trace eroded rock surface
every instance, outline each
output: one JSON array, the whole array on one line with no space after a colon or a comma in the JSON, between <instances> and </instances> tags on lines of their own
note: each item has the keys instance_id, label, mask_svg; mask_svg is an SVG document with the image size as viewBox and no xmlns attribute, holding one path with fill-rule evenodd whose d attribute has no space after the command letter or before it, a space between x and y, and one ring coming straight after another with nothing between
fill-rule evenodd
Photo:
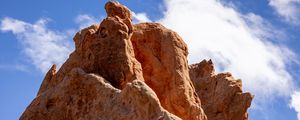
<instances>
[{"instance_id":1,"label":"eroded rock surface","mask_svg":"<svg viewBox=\"0 0 300 120\"><path fill-rule=\"evenodd\" d=\"M137 59L142 65L144 78L146 83L155 91L163 107L170 112L180 117L185 120L206 120L206 117L201 107L200 101L196 93L192 83L189 77L188 71L187 54L188 56L187 46L178 34L166 28L159 24L155 23L143 23L135 25L134 33L131 40L133 44L135 53Z\"/></svg>"},{"instance_id":2,"label":"eroded rock surface","mask_svg":"<svg viewBox=\"0 0 300 120\"><path fill-rule=\"evenodd\" d=\"M215 75L212 63L209 61L204 61L198 64L188 66L187 57L188 53L187 46L177 33L164 27L157 23L143 23L135 25L132 24L132 16L129 9L117 2L108 2L105 6L107 17L98 25L92 25L78 32L74 37L75 47L74 51L57 72L55 64L50 69L46 74L39 91L36 97L23 113L20 119L23 120L181 120L243 120L247 119L247 109L250 105L253 97L250 93L242 93L241 84L241 80L235 80L229 73L219 74Z\"/></svg>"},{"instance_id":3,"label":"eroded rock surface","mask_svg":"<svg viewBox=\"0 0 300 120\"><path fill-rule=\"evenodd\" d=\"M208 120L247 120L248 116L247 109L250 107L253 96L249 93L242 93L242 80L235 80L231 74L227 73L215 74L215 72L212 61L203 60L203 61L197 64L190 65L189 68L190 77L194 84L197 92L200 98L202 103L202 107L207 115Z\"/></svg>"},{"instance_id":4,"label":"eroded rock surface","mask_svg":"<svg viewBox=\"0 0 300 120\"><path fill-rule=\"evenodd\" d=\"M37 96L23 114L20 119L23 120L116 120L120 119L127 120L135 120L133 119L142 120L175 120L179 118L171 114L162 108L155 93L143 82L139 80L135 80L125 86L123 90L116 89L107 81L103 78L95 74L89 73L91 74L85 73L81 68L73 68L66 76L64 80L58 84L53 88L46 91Z\"/></svg>"},{"instance_id":5,"label":"eroded rock surface","mask_svg":"<svg viewBox=\"0 0 300 120\"><path fill-rule=\"evenodd\" d=\"M51 81L55 82L53 85L57 84L63 80L65 76L63 76L73 68L77 67L81 68L88 73L94 73L98 74L107 80L111 82L112 85L118 88L122 88L129 82L135 79L143 80L141 65L135 58L133 48L130 39L132 32L131 17L126 14L130 14L130 11L125 7L115 2L108 2L106 5L107 11L116 10L123 11L116 13L112 12L108 12L108 17L103 20L99 25L93 25L80 31L75 35L74 40L76 49L70 56L68 60L64 63L60 70L58 71L56 79Z\"/></svg>"}]
</instances>

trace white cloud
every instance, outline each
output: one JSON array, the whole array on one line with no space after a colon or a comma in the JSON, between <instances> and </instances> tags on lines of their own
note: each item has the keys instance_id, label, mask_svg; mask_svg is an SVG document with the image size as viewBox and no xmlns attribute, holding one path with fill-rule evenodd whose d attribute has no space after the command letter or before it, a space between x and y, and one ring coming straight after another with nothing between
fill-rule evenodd
<instances>
[{"instance_id":1,"label":"white cloud","mask_svg":"<svg viewBox=\"0 0 300 120\"><path fill-rule=\"evenodd\" d=\"M75 18L75 22L78 24L79 24L80 29L81 29L91 26L93 24L97 24L98 22L96 21L100 20L95 18L95 17L85 14L81 14L79 15Z\"/></svg>"},{"instance_id":2,"label":"white cloud","mask_svg":"<svg viewBox=\"0 0 300 120\"><path fill-rule=\"evenodd\" d=\"M26 28L25 28L27 25L25 22L13 19L8 18L4 18L1 22L1 26L0 27L2 31L12 31L14 34L24 32Z\"/></svg>"},{"instance_id":3,"label":"white cloud","mask_svg":"<svg viewBox=\"0 0 300 120\"><path fill-rule=\"evenodd\" d=\"M217 71L221 72L226 71L232 72L234 76L243 80L243 86L245 90L250 91L255 95L254 104L264 104L273 97L280 96L289 96L294 88L292 78L290 74L287 70L287 65L290 61L295 60L295 54L285 46L279 44L275 44L268 40L275 33L280 33L269 24L262 18L252 13L245 15L241 14L237 11L229 6L225 6L217 0L165 0L166 10L163 17L159 22L179 33L188 45L189 49L189 63L195 63L199 62L203 59L211 59L215 62Z\"/></svg>"},{"instance_id":4,"label":"white cloud","mask_svg":"<svg viewBox=\"0 0 300 120\"><path fill-rule=\"evenodd\" d=\"M269 0L269 5L273 7L279 15L283 17L287 22L289 22L293 24L298 24L299 26L300 18L300 0Z\"/></svg>"},{"instance_id":5,"label":"white cloud","mask_svg":"<svg viewBox=\"0 0 300 120\"><path fill-rule=\"evenodd\" d=\"M252 13L248 13L248 14L242 16L240 16L244 18L245 22L250 29L251 29L251 33L261 38L272 40L280 40L282 41L287 39L287 37L283 31L278 30L278 28L273 27L272 24L271 24L262 18L262 17Z\"/></svg>"},{"instance_id":6,"label":"white cloud","mask_svg":"<svg viewBox=\"0 0 300 120\"><path fill-rule=\"evenodd\" d=\"M11 71L9 70L15 71L16 70L22 72L29 72L29 69L26 65L22 64L0 64L0 70L2 70Z\"/></svg>"},{"instance_id":7,"label":"white cloud","mask_svg":"<svg viewBox=\"0 0 300 120\"><path fill-rule=\"evenodd\" d=\"M295 110L298 114L297 113L298 120L300 120L300 91L296 91L292 94L292 98L290 103L290 107L294 108Z\"/></svg>"},{"instance_id":8,"label":"white cloud","mask_svg":"<svg viewBox=\"0 0 300 120\"><path fill-rule=\"evenodd\" d=\"M36 22L33 24L29 23L19 20L11 18L6 17L1 20L0 29L1 31L6 32L12 32L19 40L23 45L24 47L24 51L23 51L25 54L35 66L43 72L46 72L50 68L52 64L58 64L59 67L64 61L65 61L72 49L69 38L66 34L67 33L62 33L51 30L46 27L47 20L45 19L41 19Z\"/></svg>"},{"instance_id":9,"label":"white cloud","mask_svg":"<svg viewBox=\"0 0 300 120\"><path fill-rule=\"evenodd\" d=\"M134 19L133 22L134 23L150 22L152 21L147 17L146 13L136 13L132 12L133 18Z\"/></svg>"}]
</instances>

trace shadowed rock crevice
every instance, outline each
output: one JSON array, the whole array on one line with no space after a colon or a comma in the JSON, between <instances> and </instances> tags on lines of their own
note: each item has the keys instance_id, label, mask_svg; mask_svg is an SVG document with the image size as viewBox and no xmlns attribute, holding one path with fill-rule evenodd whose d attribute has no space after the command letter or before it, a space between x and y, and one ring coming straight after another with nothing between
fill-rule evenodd
<instances>
[{"instance_id":1,"label":"shadowed rock crevice","mask_svg":"<svg viewBox=\"0 0 300 120\"><path fill-rule=\"evenodd\" d=\"M83 29L76 33L74 37L75 49L57 72L56 65L52 66L45 76L37 96L26 109L20 118L22 120L133 120L240 120L244 120L248 119L247 110L250 106L253 96L249 93L242 93L242 80L235 80L230 73L215 74L212 61L201 61L201 63L189 66L187 60L188 50L187 46L179 35L175 32L166 28L158 23L143 23L135 25L132 24L132 16L130 10L126 7L117 2L108 2L105 6L107 17L98 24Z\"/></svg>"}]
</instances>

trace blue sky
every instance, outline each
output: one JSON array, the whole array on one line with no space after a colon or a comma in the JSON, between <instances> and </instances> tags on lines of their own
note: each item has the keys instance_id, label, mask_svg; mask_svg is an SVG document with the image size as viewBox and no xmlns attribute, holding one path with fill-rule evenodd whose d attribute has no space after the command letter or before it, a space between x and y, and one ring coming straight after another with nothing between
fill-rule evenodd
<instances>
[{"instance_id":1,"label":"blue sky","mask_svg":"<svg viewBox=\"0 0 300 120\"><path fill-rule=\"evenodd\" d=\"M254 94L255 98L249 112L249 120L300 120L300 91L299 93L300 80L298 76L300 72L299 62L300 44L300 0L167 0L163 1L155 0L145 0L125 1L120 1L134 12L135 23L147 21L158 22L169 28L178 32L189 46L189 63L195 63L205 59L212 59L218 72L224 72L228 71L232 72L235 77L243 80L244 91L248 91ZM106 16L104 8L105 1L98 0L82 1L75 1L67 0L63 1L55 0L50 1L42 0L28 0L24 1L16 0L11 0L7 1L1 0L0 9L0 90L1 97L0 102L0 113L1 119L8 120L18 119L27 106L28 106L35 96L41 83L45 73L53 63L61 65L68 56L68 55L74 48L72 38L76 31L91 24L99 24L102 18Z\"/></svg>"}]
</instances>

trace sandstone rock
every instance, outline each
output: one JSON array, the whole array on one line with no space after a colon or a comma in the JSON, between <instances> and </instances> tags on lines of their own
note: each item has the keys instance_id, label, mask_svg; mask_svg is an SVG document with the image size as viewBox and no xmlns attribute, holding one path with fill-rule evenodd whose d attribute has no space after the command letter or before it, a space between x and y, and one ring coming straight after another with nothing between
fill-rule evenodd
<instances>
[{"instance_id":1,"label":"sandstone rock","mask_svg":"<svg viewBox=\"0 0 300 120\"><path fill-rule=\"evenodd\" d=\"M155 23L144 23L142 24L135 25L135 29L131 40L133 44L135 53L137 59L142 65L144 78L146 83L154 90L158 97L163 107L170 112L180 117L185 120L205 120L206 116L201 108L201 103L190 80L188 72L188 68L187 57L188 53L186 44L183 41L178 34L166 28L159 24Z\"/></svg>"},{"instance_id":2,"label":"sandstone rock","mask_svg":"<svg viewBox=\"0 0 300 120\"><path fill-rule=\"evenodd\" d=\"M50 85L52 83L53 84L53 82L51 80L57 76L55 76L56 74L56 65L54 64L46 74L42 84L38 92L38 95L37 96L42 93L46 91L46 90L50 88L47 87L52 86L54 85Z\"/></svg>"},{"instance_id":3,"label":"sandstone rock","mask_svg":"<svg viewBox=\"0 0 300 120\"><path fill-rule=\"evenodd\" d=\"M98 25L92 25L78 32L74 38L75 46L75 50L57 72L54 64L47 73L44 79L36 97L23 113L20 119L23 120L178 120L182 119L187 120L238 120L247 119L247 109L250 105L253 97L250 93L242 93L241 85L241 81L235 79L228 73L215 75L211 61L204 61L195 65L188 66L187 59L188 52L187 47L179 35L157 23L145 23L134 25L132 23L132 16L129 9L117 2L108 2L105 6L107 17Z\"/></svg>"},{"instance_id":4,"label":"sandstone rock","mask_svg":"<svg viewBox=\"0 0 300 120\"><path fill-rule=\"evenodd\" d=\"M209 61L203 60L201 63L195 64L189 66L189 70L190 77L194 84L197 92L200 98L202 103L202 107L207 115L208 120L248 120L247 108L248 109L254 96L249 93L242 93L242 80L235 80L230 73L226 73L216 74L215 73L212 61L210 59Z\"/></svg>"},{"instance_id":5,"label":"sandstone rock","mask_svg":"<svg viewBox=\"0 0 300 120\"><path fill-rule=\"evenodd\" d=\"M98 120L111 120L120 119L129 120L162 119L164 120L181 119L162 108L155 92L144 83L141 66L134 56L133 49L130 39L132 32L130 29L132 29L130 18L123 17L118 14L108 12L108 17L101 22L100 26L94 25L84 29L77 33L74 38L75 46L75 51L70 55L69 59L65 62L56 74L55 64L46 75L37 96L24 112L20 119L25 120L63 120L67 119ZM106 8L115 9L126 8L118 3L107 2ZM128 9L123 9L125 13L129 13Z\"/></svg>"},{"instance_id":6,"label":"sandstone rock","mask_svg":"<svg viewBox=\"0 0 300 120\"><path fill-rule=\"evenodd\" d=\"M91 74L85 73L81 68L74 68L66 75L65 79L53 88L46 91L36 97L20 118L22 120L115 120L119 119L126 120L175 120L179 118L169 113L161 107L156 95L145 83L139 80L135 80L125 86L123 90L116 89L107 81L103 78L95 74Z\"/></svg>"},{"instance_id":7,"label":"sandstone rock","mask_svg":"<svg viewBox=\"0 0 300 120\"><path fill-rule=\"evenodd\" d=\"M132 26L127 25L131 25L131 21L126 21L132 18L117 17L122 15L114 13L108 13L108 17L101 22L100 26L96 25L91 26L82 30L75 35L74 39L76 50L72 53L67 61L63 64L56 77L53 81L52 87L60 82L64 79L64 75L73 68L77 67L81 68L88 73L96 73L100 75L110 82L114 86L121 89L125 86L126 83L131 81L135 79L143 80L142 71L140 63L135 59L132 45L130 41L131 32ZM107 2L106 8L112 9L116 7L115 9L123 8L125 14L131 12L126 8L118 3ZM123 21L129 22L126 25Z\"/></svg>"},{"instance_id":8,"label":"sandstone rock","mask_svg":"<svg viewBox=\"0 0 300 120\"><path fill-rule=\"evenodd\" d=\"M117 16L122 19L128 19L132 20L132 16L130 10L125 6L124 6L117 2L112 2L110 1L106 3L105 8L106 12L108 17L113 17Z\"/></svg>"}]
</instances>

